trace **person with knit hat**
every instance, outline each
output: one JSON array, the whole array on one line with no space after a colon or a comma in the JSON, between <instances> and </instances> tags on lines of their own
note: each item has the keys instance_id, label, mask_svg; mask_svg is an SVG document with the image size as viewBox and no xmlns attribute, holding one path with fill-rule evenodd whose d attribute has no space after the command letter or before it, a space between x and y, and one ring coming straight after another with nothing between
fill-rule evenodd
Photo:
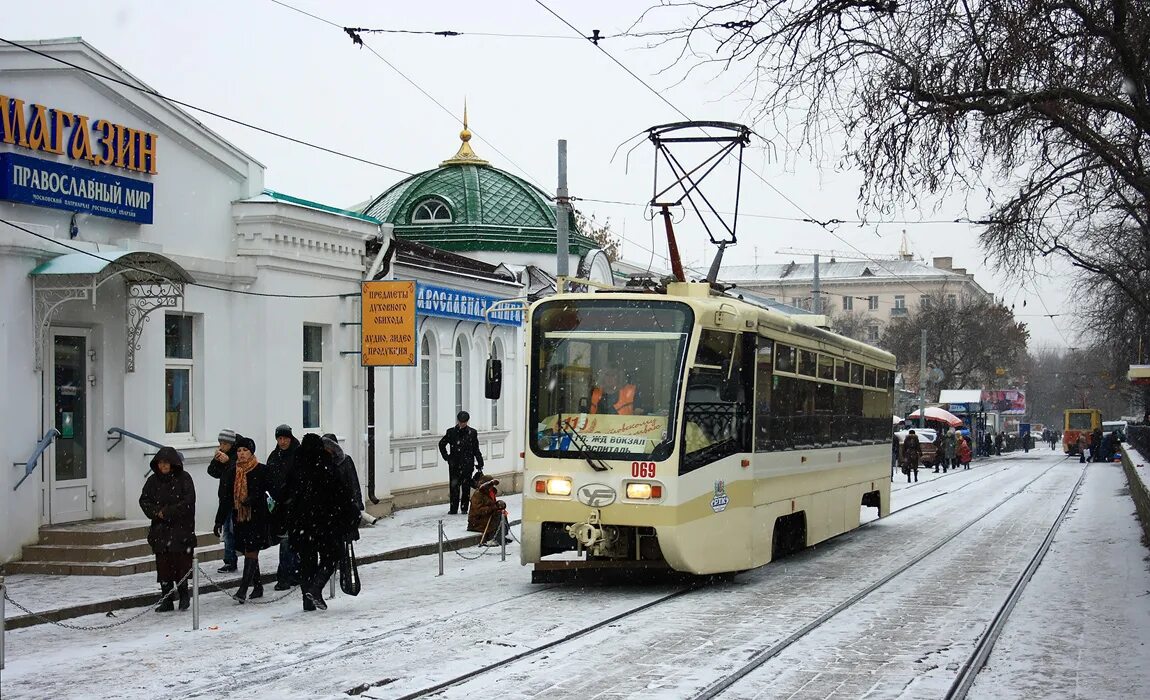
<instances>
[{"instance_id":1,"label":"person with knit hat","mask_svg":"<svg viewBox=\"0 0 1150 700\"><path fill-rule=\"evenodd\" d=\"M292 549L288 540L284 510L279 504L286 498L285 489L288 478L288 474L292 467L296 450L299 446L299 440L293 435L291 426L282 423L275 430L276 447L269 455L266 461L272 484L271 494L275 505L271 512L270 523L272 541L279 540L279 561L277 569L277 581L275 587L277 591L287 590L298 583L299 557Z\"/></svg>"},{"instance_id":2,"label":"person with knit hat","mask_svg":"<svg viewBox=\"0 0 1150 700\"><path fill-rule=\"evenodd\" d=\"M152 473L145 482L139 501L141 509L151 521L147 540L155 556L157 579L165 596L155 611L166 612L174 610L173 587L177 588L180 610L186 610L190 604L187 576L193 563L193 551L197 543L195 532L195 488L193 478L184 470L182 456L172 447L165 446L159 450L150 463Z\"/></svg>"},{"instance_id":3,"label":"person with knit hat","mask_svg":"<svg viewBox=\"0 0 1150 700\"><path fill-rule=\"evenodd\" d=\"M504 501L497 499L499 481L478 472L474 478L475 491L471 496L470 508L467 530L482 533L481 544L492 542L498 543L500 524L505 513L506 505ZM504 543L511 543L510 539L505 537Z\"/></svg>"},{"instance_id":4,"label":"person with knit hat","mask_svg":"<svg viewBox=\"0 0 1150 700\"><path fill-rule=\"evenodd\" d=\"M235 548L244 555L244 567L239 589L235 596L236 601L242 604L248 597L248 590L251 586L251 598L262 598L263 590L259 567L258 552L268 544L268 496L271 489L271 476L267 466L259 462L255 456L256 444L251 438L239 437L236 443L236 460L234 466L225 471L221 478L222 494L215 520L217 532L229 517L234 521Z\"/></svg>"},{"instance_id":5,"label":"person with knit hat","mask_svg":"<svg viewBox=\"0 0 1150 700\"><path fill-rule=\"evenodd\" d=\"M208 475L221 481L218 487L218 498L222 499L225 495L222 480L224 473L230 469L234 469L236 454L235 446L238 438L242 437L233 430L225 428L220 431L218 437L218 448L207 468ZM235 546L233 522L229 517L220 528L220 532L216 533L222 540L224 544L223 566L218 569L218 573L228 573L237 571L238 559Z\"/></svg>"},{"instance_id":6,"label":"person with knit hat","mask_svg":"<svg viewBox=\"0 0 1150 700\"><path fill-rule=\"evenodd\" d=\"M470 417L468 411L460 411L457 415L457 424L448 429L438 444L441 455L449 466L449 499L450 505L449 514L456 514L461 505L463 513L467 514L470 501L470 490L473 470L483 470L483 456L479 444L477 431L468 425Z\"/></svg>"}]
</instances>

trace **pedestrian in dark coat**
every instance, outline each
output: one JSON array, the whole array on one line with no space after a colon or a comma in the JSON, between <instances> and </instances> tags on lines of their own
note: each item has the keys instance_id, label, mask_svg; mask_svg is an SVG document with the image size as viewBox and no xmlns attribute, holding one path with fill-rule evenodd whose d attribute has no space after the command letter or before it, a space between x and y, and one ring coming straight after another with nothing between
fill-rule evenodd
<instances>
[{"instance_id":1,"label":"pedestrian in dark coat","mask_svg":"<svg viewBox=\"0 0 1150 700\"><path fill-rule=\"evenodd\" d=\"M251 599L263 597L263 591L258 556L259 551L268 546L269 524L268 496L272 487L271 475L266 465L259 463L255 456L256 445L253 439L244 437L237 440L235 465L227 469L220 478L225 494L220 500L215 521L215 532L219 532L224 522L231 516L234 523L236 550L243 553L244 565L240 586L235 596L237 603L244 603L248 597L248 588L251 587Z\"/></svg>"},{"instance_id":2,"label":"pedestrian in dark coat","mask_svg":"<svg viewBox=\"0 0 1150 700\"><path fill-rule=\"evenodd\" d=\"M235 445L238 439L244 437L229 429L222 429L218 436L218 448L207 468L208 475L220 481L217 491L218 498L222 500L225 496L225 487L222 481L223 474L230 468L234 468L236 456ZM238 558L236 552L234 538L234 524L229 517L222 525L220 535L224 545L223 565L218 569L218 573L228 573L237 571Z\"/></svg>"},{"instance_id":3,"label":"pedestrian in dark coat","mask_svg":"<svg viewBox=\"0 0 1150 700\"><path fill-rule=\"evenodd\" d=\"M174 448L165 446L160 449L150 462L152 473L145 482L139 501L141 509L151 521L148 536L148 542L155 556L157 576L164 597L156 611L165 612L174 610L172 596L173 587L177 587L180 610L186 610L190 605L187 577L193 562L193 551L197 543L195 532L195 487L191 475L184 471L182 457Z\"/></svg>"},{"instance_id":4,"label":"pedestrian in dark coat","mask_svg":"<svg viewBox=\"0 0 1150 700\"><path fill-rule=\"evenodd\" d=\"M497 499L499 480L477 473L473 481L475 490L471 496L470 509L468 516L468 531L483 533L481 544L493 541L498 542L499 529L506 506L504 501ZM511 539L505 538L504 542L509 543Z\"/></svg>"},{"instance_id":5,"label":"pedestrian in dark coat","mask_svg":"<svg viewBox=\"0 0 1150 700\"><path fill-rule=\"evenodd\" d=\"M921 459L921 444L916 433L912 428L904 439L903 444L904 472L907 476L908 483L911 482L911 476L913 472L913 480L917 483L919 466Z\"/></svg>"},{"instance_id":6,"label":"pedestrian in dark coat","mask_svg":"<svg viewBox=\"0 0 1150 700\"><path fill-rule=\"evenodd\" d=\"M345 453L340 446L336 435L330 433L322 436L324 448L331 457L335 469L340 478L346 493L350 494L353 498L358 512L362 513L364 506L357 468L351 456ZM357 519L356 524L347 534L347 540L356 542L359 538L358 524L360 519Z\"/></svg>"},{"instance_id":7,"label":"pedestrian in dark coat","mask_svg":"<svg viewBox=\"0 0 1150 700\"><path fill-rule=\"evenodd\" d=\"M322 590L337 567L344 547L359 518L355 499L338 472L331 456L324 448L322 438L315 433L307 433L296 453L294 467L289 473L285 503L289 537L293 549L300 557L301 590L304 610L327 609Z\"/></svg>"},{"instance_id":8,"label":"pedestrian in dark coat","mask_svg":"<svg viewBox=\"0 0 1150 700\"><path fill-rule=\"evenodd\" d=\"M475 467L481 472L483 468L483 458L479 444L477 431L469 426L469 413L461 410L457 415L457 425L448 429L439 442L439 449L442 456L449 466L449 497L450 505L449 514L456 514L461 506L463 513L467 513L470 500L470 487Z\"/></svg>"},{"instance_id":9,"label":"pedestrian in dark coat","mask_svg":"<svg viewBox=\"0 0 1150 700\"><path fill-rule=\"evenodd\" d=\"M999 431L995 437L995 452L997 456L1001 456L1005 440L1004 432Z\"/></svg>"},{"instance_id":10,"label":"pedestrian in dark coat","mask_svg":"<svg viewBox=\"0 0 1150 700\"><path fill-rule=\"evenodd\" d=\"M1091 452L1091 458L1093 462L1102 462L1103 446L1103 436L1101 428L1097 426L1091 434L1090 446Z\"/></svg>"},{"instance_id":11,"label":"pedestrian in dark coat","mask_svg":"<svg viewBox=\"0 0 1150 700\"><path fill-rule=\"evenodd\" d=\"M277 568L277 581L275 587L277 591L287 590L298 583L299 557L292 551L287 535L287 525L284 515L285 509L279 505L285 498L285 490L289 470L293 467L295 451L299 446L299 440L295 438L289 425L281 424L275 429L276 448L269 454L266 464L270 473L272 498L275 503L270 518L272 537L279 540L279 560Z\"/></svg>"}]
</instances>

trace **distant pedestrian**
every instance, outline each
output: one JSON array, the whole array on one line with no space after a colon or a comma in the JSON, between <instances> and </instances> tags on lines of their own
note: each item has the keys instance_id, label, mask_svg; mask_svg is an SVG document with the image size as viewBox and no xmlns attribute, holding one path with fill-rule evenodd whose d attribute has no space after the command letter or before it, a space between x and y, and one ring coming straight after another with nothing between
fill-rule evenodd
<instances>
[{"instance_id":1,"label":"distant pedestrian","mask_svg":"<svg viewBox=\"0 0 1150 700\"><path fill-rule=\"evenodd\" d=\"M957 454L957 444L962 438L956 432L954 428L949 428L945 437L944 472L944 474L948 467L957 469L958 463L956 458Z\"/></svg>"},{"instance_id":2,"label":"distant pedestrian","mask_svg":"<svg viewBox=\"0 0 1150 700\"><path fill-rule=\"evenodd\" d=\"M468 517L468 531L482 533L481 544L491 542L498 543L500 525L505 513L506 505L504 501L497 499L499 481L480 473L475 476L474 483L475 490L471 497L471 508ZM505 536L504 543L511 543L510 539Z\"/></svg>"},{"instance_id":3,"label":"distant pedestrian","mask_svg":"<svg viewBox=\"0 0 1150 700\"><path fill-rule=\"evenodd\" d=\"M1100 427L1096 427L1091 434L1091 439L1090 443L1091 447L1091 453L1092 461L1097 462L1102 462L1103 448L1103 434Z\"/></svg>"},{"instance_id":4,"label":"distant pedestrian","mask_svg":"<svg viewBox=\"0 0 1150 700\"><path fill-rule=\"evenodd\" d=\"M266 462L271 482L271 493L274 505L270 514L269 525L272 541L279 540L279 557L275 590L280 591L289 589L299 583L299 557L294 553L288 540L285 510L281 505L286 496L285 490L289 472L293 467L295 451L299 446L299 440L293 435L291 426L282 423L275 430L276 447L269 455Z\"/></svg>"},{"instance_id":5,"label":"distant pedestrian","mask_svg":"<svg viewBox=\"0 0 1150 700\"><path fill-rule=\"evenodd\" d=\"M898 465L899 458L900 444L897 433L892 436L891 467L891 478L893 482L895 476L895 472Z\"/></svg>"},{"instance_id":6,"label":"distant pedestrian","mask_svg":"<svg viewBox=\"0 0 1150 700\"><path fill-rule=\"evenodd\" d=\"M958 461L964 470L970 469L970 464L972 457L972 452L970 444L962 435L957 437L958 444L956 450Z\"/></svg>"},{"instance_id":7,"label":"distant pedestrian","mask_svg":"<svg viewBox=\"0 0 1150 700\"><path fill-rule=\"evenodd\" d=\"M984 450L987 457L994 455L993 443L993 439L990 433L985 433L983 437Z\"/></svg>"},{"instance_id":8,"label":"distant pedestrian","mask_svg":"<svg viewBox=\"0 0 1150 700\"><path fill-rule=\"evenodd\" d=\"M310 432L304 436L295 455L295 464L289 475L285 505L290 543L300 558L301 587L303 610L328 609L323 597L323 588L338 566L342 551L360 517L355 495L351 492L319 435Z\"/></svg>"},{"instance_id":9,"label":"distant pedestrian","mask_svg":"<svg viewBox=\"0 0 1150 700\"><path fill-rule=\"evenodd\" d=\"M215 532L219 532L224 522L230 517L234 524L235 545L238 552L243 552L244 564L240 586L234 597L241 604L247 601L249 586L251 590L250 599L263 597L263 591L258 556L260 550L268 546L269 530L268 496L272 487L271 475L266 465L259 462L255 456L256 444L251 438L241 437L236 442L236 463L221 476L221 485L225 487L225 496L220 499L215 522Z\"/></svg>"},{"instance_id":10,"label":"distant pedestrian","mask_svg":"<svg viewBox=\"0 0 1150 700\"><path fill-rule=\"evenodd\" d=\"M449 514L456 514L462 506L462 513L467 513L470 500L470 484L473 477L473 470L483 471L483 458L479 444L477 431L469 426L469 413L461 410L457 415L457 424L448 429L438 444L441 455L449 466L449 499L450 505Z\"/></svg>"},{"instance_id":11,"label":"distant pedestrian","mask_svg":"<svg viewBox=\"0 0 1150 700\"><path fill-rule=\"evenodd\" d=\"M907 481L909 484L913 473L913 481L917 482L919 466L921 459L921 445L915 430L911 429L903 441L902 447L904 464L903 469L905 474L907 474Z\"/></svg>"},{"instance_id":12,"label":"distant pedestrian","mask_svg":"<svg viewBox=\"0 0 1150 700\"><path fill-rule=\"evenodd\" d=\"M235 444L241 436L231 429L222 429L218 435L218 448L207 468L208 475L220 481L217 495L220 500L225 498L225 487L221 477L227 470L234 467L236 457ZM228 519L223 523L217 535L221 536L224 546L223 565L218 569L218 573L228 573L237 571L238 558L235 547L233 522L229 515Z\"/></svg>"},{"instance_id":13,"label":"distant pedestrian","mask_svg":"<svg viewBox=\"0 0 1150 700\"><path fill-rule=\"evenodd\" d=\"M1000 431L996 434L994 443L996 456L1001 456L1005 441L1005 437L1004 432Z\"/></svg>"},{"instance_id":14,"label":"distant pedestrian","mask_svg":"<svg viewBox=\"0 0 1150 700\"><path fill-rule=\"evenodd\" d=\"M156 612L165 612L174 610L173 587L177 588L180 610L186 610L190 605L187 577L193 562L193 551L197 543L195 532L195 487L191 475L184 471L182 458L174 448L165 446L159 450L150 463L152 473L145 482L139 501L140 507L151 522L148 534L148 542L155 556L157 580L165 597L157 608Z\"/></svg>"},{"instance_id":15,"label":"distant pedestrian","mask_svg":"<svg viewBox=\"0 0 1150 700\"><path fill-rule=\"evenodd\" d=\"M1076 445L1078 453L1080 457L1080 463L1086 463L1087 461L1086 456L1088 444L1087 438L1085 432L1080 432L1077 439Z\"/></svg>"}]
</instances>

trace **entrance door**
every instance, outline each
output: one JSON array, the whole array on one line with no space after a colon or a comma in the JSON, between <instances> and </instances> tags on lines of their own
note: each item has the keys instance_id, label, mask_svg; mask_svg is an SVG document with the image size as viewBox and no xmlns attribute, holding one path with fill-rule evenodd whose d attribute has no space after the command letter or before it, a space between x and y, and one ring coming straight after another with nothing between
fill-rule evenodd
<instances>
[{"instance_id":1,"label":"entrance door","mask_svg":"<svg viewBox=\"0 0 1150 700\"><path fill-rule=\"evenodd\" d=\"M47 476L48 522L61 523L91 518L88 407L88 352L89 338L86 330L52 329L52 358L49 391L50 422L60 433L49 453L49 459L45 464Z\"/></svg>"}]
</instances>

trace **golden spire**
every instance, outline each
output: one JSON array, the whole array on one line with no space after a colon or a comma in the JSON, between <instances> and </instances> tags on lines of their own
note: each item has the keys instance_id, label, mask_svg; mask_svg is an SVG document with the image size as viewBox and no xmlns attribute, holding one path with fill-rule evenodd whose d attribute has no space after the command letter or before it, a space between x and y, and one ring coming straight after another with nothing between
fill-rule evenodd
<instances>
[{"instance_id":1,"label":"golden spire","mask_svg":"<svg viewBox=\"0 0 1150 700\"><path fill-rule=\"evenodd\" d=\"M474 152L469 144L472 134L468 127L468 120L466 100L465 98L463 121L463 128L459 135L462 142L456 154L451 158L441 162L440 166L455 165L487 165L488 161L479 158Z\"/></svg>"}]
</instances>

